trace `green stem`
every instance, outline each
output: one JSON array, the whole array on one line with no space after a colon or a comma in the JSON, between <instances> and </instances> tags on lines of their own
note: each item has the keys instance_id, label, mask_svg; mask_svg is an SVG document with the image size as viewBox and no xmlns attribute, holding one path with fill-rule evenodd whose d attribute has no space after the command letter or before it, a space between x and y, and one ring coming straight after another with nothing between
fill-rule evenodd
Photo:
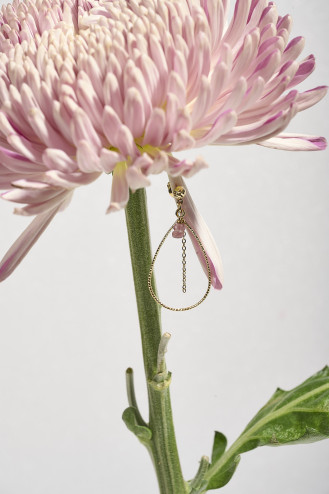
<instances>
[{"instance_id":1,"label":"green stem","mask_svg":"<svg viewBox=\"0 0 329 494\"><path fill-rule=\"evenodd\" d=\"M157 367L158 351L161 338L161 331L160 308L150 295L147 281L152 258L151 251L145 189L140 189L131 194L126 210L126 218L131 258L141 333L144 363L147 382L149 402L149 427L153 433L150 444L150 449L157 475L161 494L183 494L189 491L183 478L176 443L172 414L169 389L170 377L166 370L160 373Z\"/></svg>"}]
</instances>

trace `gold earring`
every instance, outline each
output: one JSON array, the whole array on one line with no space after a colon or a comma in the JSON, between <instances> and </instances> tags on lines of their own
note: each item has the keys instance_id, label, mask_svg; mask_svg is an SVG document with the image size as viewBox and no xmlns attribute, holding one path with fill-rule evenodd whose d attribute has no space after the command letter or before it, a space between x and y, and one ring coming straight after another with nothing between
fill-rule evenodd
<instances>
[{"instance_id":1,"label":"gold earring","mask_svg":"<svg viewBox=\"0 0 329 494\"><path fill-rule=\"evenodd\" d=\"M176 215L177 219L165 234L156 251L151 264L148 279L148 285L151 296L158 304L167 309L173 311L185 311L195 308L203 302L209 294L211 286L211 272L208 257L205 251L203 244L194 230L185 219L185 212L183 208L183 201L186 194L185 188L181 186L178 186L172 191L170 183L168 183L168 192L175 198L177 206ZM160 300L154 292L152 285L152 276L156 260L160 250L172 230L173 232L173 238L182 238L182 289L183 293L186 293L186 228L193 235L201 250L207 266L208 281L207 290L201 299L194 304L186 307L178 308L171 307L160 301Z\"/></svg>"}]
</instances>

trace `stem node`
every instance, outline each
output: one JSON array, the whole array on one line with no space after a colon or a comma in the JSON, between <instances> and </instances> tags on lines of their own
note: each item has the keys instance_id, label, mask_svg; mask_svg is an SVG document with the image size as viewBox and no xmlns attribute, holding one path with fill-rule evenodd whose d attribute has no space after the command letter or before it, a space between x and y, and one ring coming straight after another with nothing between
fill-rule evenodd
<instances>
[{"instance_id":1,"label":"stem node","mask_svg":"<svg viewBox=\"0 0 329 494\"><path fill-rule=\"evenodd\" d=\"M206 455L201 458L200 465L198 471L196 475L192 481L190 481L191 490L191 494L201 494L202 492L206 492L204 490L207 484L207 481L205 481L205 476L208 470L209 466L209 459Z\"/></svg>"}]
</instances>

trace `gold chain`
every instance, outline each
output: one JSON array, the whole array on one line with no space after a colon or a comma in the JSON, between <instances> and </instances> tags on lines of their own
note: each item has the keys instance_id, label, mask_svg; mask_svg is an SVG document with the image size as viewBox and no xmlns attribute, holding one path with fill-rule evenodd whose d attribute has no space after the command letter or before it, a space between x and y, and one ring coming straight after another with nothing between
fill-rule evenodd
<instances>
[{"instance_id":1,"label":"gold chain","mask_svg":"<svg viewBox=\"0 0 329 494\"><path fill-rule=\"evenodd\" d=\"M182 221L194 236L201 250L207 266L208 283L206 292L200 300L194 304L186 307L181 308L177 308L171 307L161 302L154 292L152 285L152 276L154 268L154 265L160 250L168 236L175 226L176 222L170 227L161 241L155 254L152 261L148 278L148 285L150 293L153 299L160 305L168 310L180 312L189 310L194 308L201 304L205 300L209 293L211 288L211 274L209 262L208 257L202 244L199 238L196 233L190 225L184 220Z\"/></svg>"},{"instance_id":2,"label":"gold chain","mask_svg":"<svg viewBox=\"0 0 329 494\"><path fill-rule=\"evenodd\" d=\"M182 240L182 282L183 280L182 289L183 293L186 293L186 231L184 231L184 234Z\"/></svg>"}]
</instances>

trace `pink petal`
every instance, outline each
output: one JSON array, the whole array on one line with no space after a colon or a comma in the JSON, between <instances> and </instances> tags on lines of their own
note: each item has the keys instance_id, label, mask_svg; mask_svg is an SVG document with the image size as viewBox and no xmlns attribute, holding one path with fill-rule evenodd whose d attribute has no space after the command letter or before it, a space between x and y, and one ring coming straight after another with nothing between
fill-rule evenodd
<instances>
[{"instance_id":1,"label":"pink petal","mask_svg":"<svg viewBox=\"0 0 329 494\"><path fill-rule=\"evenodd\" d=\"M100 139L93 126L86 112L79 108L74 112L73 117L71 121L71 127L72 137L74 141L75 146L78 146L81 140L85 140L89 142L96 152L101 148L101 143Z\"/></svg>"},{"instance_id":2,"label":"pink petal","mask_svg":"<svg viewBox=\"0 0 329 494\"><path fill-rule=\"evenodd\" d=\"M82 172L86 173L90 173L100 171L102 171L99 161L99 156L92 145L86 140L80 140L77 146L77 160L79 168Z\"/></svg>"},{"instance_id":3,"label":"pink petal","mask_svg":"<svg viewBox=\"0 0 329 494\"><path fill-rule=\"evenodd\" d=\"M199 156L195 160L192 164L192 166L186 169L182 174L185 177L189 178L193 176L200 171L209 167L208 163L205 161L203 157Z\"/></svg>"},{"instance_id":4,"label":"pink petal","mask_svg":"<svg viewBox=\"0 0 329 494\"><path fill-rule=\"evenodd\" d=\"M277 10L275 5L274 5L272 1L264 10L261 16L259 24L259 27L264 28L267 24L271 23L272 24L276 24L278 19L278 15Z\"/></svg>"},{"instance_id":5,"label":"pink petal","mask_svg":"<svg viewBox=\"0 0 329 494\"><path fill-rule=\"evenodd\" d=\"M126 176L129 187L132 191L133 192L138 189L143 188L144 188L150 185L150 181L137 166L129 166L126 173Z\"/></svg>"},{"instance_id":6,"label":"pink petal","mask_svg":"<svg viewBox=\"0 0 329 494\"><path fill-rule=\"evenodd\" d=\"M155 157L149 171L153 174L158 174L162 172L163 171L167 170L168 164L168 155L167 153L163 151L159 151L157 155Z\"/></svg>"},{"instance_id":7,"label":"pink petal","mask_svg":"<svg viewBox=\"0 0 329 494\"><path fill-rule=\"evenodd\" d=\"M228 110L235 110L241 103L242 102L247 90L247 82L245 78L241 77L236 84L233 90L225 101L225 103L219 109L218 114L223 113Z\"/></svg>"},{"instance_id":8,"label":"pink petal","mask_svg":"<svg viewBox=\"0 0 329 494\"><path fill-rule=\"evenodd\" d=\"M167 141L171 143L173 135L175 132L175 127L176 125L179 108L179 102L177 96L174 94L169 92L167 96L166 119L166 136L165 136Z\"/></svg>"},{"instance_id":9,"label":"pink petal","mask_svg":"<svg viewBox=\"0 0 329 494\"><path fill-rule=\"evenodd\" d=\"M168 174L172 177L184 176L185 177L191 177L198 171L205 168L208 168L208 165L202 157L197 157L195 161L190 161L186 159L182 160L181 161L169 154L168 159Z\"/></svg>"},{"instance_id":10,"label":"pink petal","mask_svg":"<svg viewBox=\"0 0 329 494\"><path fill-rule=\"evenodd\" d=\"M54 130L50 124L47 121L43 112L38 108L31 108L28 115L28 120L35 133L43 143L48 147L61 149L66 152L72 153L74 149L58 132Z\"/></svg>"},{"instance_id":11,"label":"pink petal","mask_svg":"<svg viewBox=\"0 0 329 494\"><path fill-rule=\"evenodd\" d=\"M77 84L77 94L78 100L84 110L89 116L94 126L98 131L101 130L101 122L103 107L94 89L88 76L84 71L80 71L79 74Z\"/></svg>"},{"instance_id":12,"label":"pink petal","mask_svg":"<svg viewBox=\"0 0 329 494\"><path fill-rule=\"evenodd\" d=\"M34 219L23 233L19 237L6 254L0 263L0 282L6 279L16 268L24 258L31 248L41 235L50 223L60 208L58 205L56 207L46 212L39 215Z\"/></svg>"},{"instance_id":13,"label":"pink petal","mask_svg":"<svg viewBox=\"0 0 329 494\"><path fill-rule=\"evenodd\" d=\"M282 62L284 63L289 60L295 60L301 53L303 49L305 44L305 40L303 37L299 36L290 41L285 50L282 58Z\"/></svg>"},{"instance_id":14,"label":"pink petal","mask_svg":"<svg viewBox=\"0 0 329 494\"><path fill-rule=\"evenodd\" d=\"M299 84L305 80L313 71L315 67L315 59L313 55L311 55L303 61L299 66L297 71L294 77L290 83L288 87L289 88L293 87Z\"/></svg>"},{"instance_id":15,"label":"pink petal","mask_svg":"<svg viewBox=\"0 0 329 494\"><path fill-rule=\"evenodd\" d=\"M11 188L12 187L12 183L16 178L17 180L17 174L10 173L6 174L0 173L0 190L7 190Z\"/></svg>"},{"instance_id":16,"label":"pink petal","mask_svg":"<svg viewBox=\"0 0 329 494\"><path fill-rule=\"evenodd\" d=\"M312 89L299 94L297 98L298 111L302 111L316 104L327 94L328 88L327 86L319 86L319 87Z\"/></svg>"},{"instance_id":17,"label":"pink petal","mask_svg":"<svg viewBox=\"0 0 329 494\"><path fill-rule=\"evenodd\" d=\"M43 161L49 170L57 170L65 172L72 172L77 170L77 163L69 156L63 151L59 149L48 148L44 152L42 156Z\"/></svg>"},{"instance_id":18,"label":"pink petal","mask_svg":"<svg viewBox=\"0 0 329 494\"><path fill-rule=\"evenodd\" d=\"M251 0L237 0L236 2L234 14L231 22L228 28L224 37L224 42L229 44L233 47L239 38L248 18L249 11Z\"/></svg>"},{"instance_id":19,"label":"pink petal","mask_svg":"<svg viewBox=\"0 0 329 494\"><path fill-rule=\"evenodd\" d=\"M136 88L141 95L144 107L145 118L148 119L152 109L149 92L144 79L142 73L140 69L134 65L133 61L130 59L127 63L124 70L124 80L125 92L127 92L128 88L132 87Z\"/></svg>"},{"instance_id":20,"label":"pink petal","mask_svg":"<svg viewBox=\"0 0 329 494\"><path fill-rule=\"evenodd\" d=\"M265 83L263 79L259 76L254 82L253 84L248 90L244 96L242 101L238 108L238 111L240 115L255 103L261 96L264 90Z\"/></svg>"},{"instance_id":21,"label":"pink petal","mask_svg":"<svg viewBox=\"0 0 329 494\"><path fill-rule=\"evenodd\" d=\"M207 16L211 31L212 35L212 49L215 56L219 47L223 32L225 19L225 8L227 8L223 6L227 3L220 0L213 1L207 1L205 5L205 11Z\"/></svg>"},{"instance_id":22,"label":"pink petal","mask_svg":"<svg viewBox=\"0 0 329 494\"><path fill-rule=\"evenodd\" d=\"M168 75L168 67L166 58L162 47L160 42L154 34L151 34L149 40L150 46L149 44L150 53L151 57L155 64L159 73L160 78L158 86L159 90L162 89L162 93L165 91L166 87L165 81L167 81ZM163 95L161 94L161 100Z\"/></svg>"},{"instance_id":23,"label":"pink petal","mask_svg":"<svg viewBox=\"0 0 329 494\"><path fill-rule=\"evenodd\" d=\"M327 146L327 142L324 137L299 134L289 134L280 134L268 140L260 142L259 145L270 148L291 151L314 151L325 150Z\"/></svg>"},{"instance_id":24,"label":"pink petal","mask_svg":"<svg viewBox=\"0 0 329 494\"><path fill-rule=\"evenodd\" d=\"M124 157L118 153L114 151L109 150L103 147L101 152L100 159L100 166L102 170L106 173L111 173L116 165L119 162L124 160Z\"/></svg>"},{"instance_id":25,"label":"pink petal","mask_svg":"<svg viewBox=\"0 0 329 494\"><path fill-rule=\"evenodd\" d=\"M193 228L200 240L206 252L211 272L212 284L215 289L221 289L223 276L222 273L222 263L221 258L214 240L207 226L202 217L199 213L191 197L184 181L181 177L175 177L169 176L172 189L179 185L185 187L186 193L184 200L183 207L186 213L185 218L188 224ZM188 229L189 234L197 255L204 271L208 275L207 266L202 252L196 240Z\"/></svg>"},{"instance_id":26,"label":"pink petal","mask_svg":"<svg viewBox=\"0 0 329 494\"><path fill-rule=\"evenodd\" d=\"M196 141L196 147L198 147L214 143L218 139L223 135L233 128L237 120L237 116L235 112L228 109L227 111L219 115L215 121L212 127L207 133L198 139L195 135ZM191 135L194 135L193 131Z\"/></svg>"},{"instance_id":27,"label":"pink petal","mask_svg":"<svg viewBox=\"0 0 329 494\"><path fill-rule=\"evenodd\" d=\"M12 184L13 187L21 189L34 190L39 191L48 189L49 186L50 185L42 181L37 181L37 177L34 175L29 179L21 179L15 180ZM42 174L41 177L42 179L44 174Z\"/></svg>"},{"instance_id":28,"label":"pink petal","mask_svg":"<svg viewBox=\"0 0 329 494\"><path fill-rule=\"evenodd\" d=\"M211 87L210 106L214 103L222 91L225 86L229 76L229 70L227 65L223 62L218 62L214 68L213 73L212 71L210 82Z\"/></svg>"},{"instance_id":29,"label":"pink petal","mask_svg":"<svg viewBox=\"0 0 329 494\"><path fill-rule=\"evenodd\" d=\"M209 81L204 75L201 81L201 85L199 93L194 103L191 117L192 125L196 126L201 119L206 113L209 107L211 100L211 86Z\"/></svg>"},{"instance_id":30,"label":"pink petal","mask_svg":"<svg viewBox=\"0 0 329 494\"><path fill-rule=\"evenodd\" d=\"M124 156L129 156L134 157L138 155L138 149L134 141L134 139L130 130L126 125L121 125L118 130L115 139L115 147L117 147Z\"/></svg>"},{"instance_id":31,"label":"pink petal","mask_svg":"<svg viewBox=\"0 0 329 494\"><path fill-rule=\"evenodd\" d=\"M114 145L117 132L122 123L118 115L115 111L111 106L105 106L103 113L102 126L105 135L111 145Z\"/></svg>"},{"instance_id":32,"label":"pink petal","mask_svg":"<svg viewBox=\"0 0 329 494\"><path fill-rule=\"evenodd\" d=\"M146 187L150 185L150 180L146 177L153 163L153 159L145 153L138 157L133 163L129 165L126 171L126 176L129 187L133 192L138 189Z\"/></svg>"},{"instance_id":33,"label":"pink petal","mask_svg":"<svg viewBox=\"0 0 329 494\"><path fill-rule=\"evenodd\" d=\"M104 84L104 96L105 104L111 106L116 113L118 115L119 119L123 119L123 104L121 92L118 80L113 73L108 73L105 79Z\"/></svg>"},{"instance_id":34,"label":"pink petal","mask_svg":"<svg viewBox=\"0 0 329 494\"><path fill-rule=\"evenodd\" d=\"M189 149L195 146L195 142L194 138L190 135L190 133L185 130L182 130L174 134L172 145L170 148L173 151L179 151Z\"/></svg>"},{"instance_id":35,"label":"pink petal","mask_svg":"<svg viewBox=\"0 0 329 494\"><path fill-rule=\"evenodd\" d=\"M68 173L64 173L60 171L54 170L49 170L43 174L43 179L49 184L54 186L68 189L72 189L80 186L89 184L96 180L100 176L100 172L86 173L78 172Z\"/></svg>"},{"instance_id":36,"label":"pink petal","mask_svg":"<svg viewBox=\"0 0 329 494\"><path fill-rule=\"evenodd\" d=\"M180 107L184 107L186 103L186 87L177 72L173 71L171 71L169 76L168 83L168 92L172 93L173 94L178 98L179 106Z\"/></svg>"},{"instance_id":37,"label":"pink petal","mask_svg":"<svg viewBox=\"0 0 329 494\"><path fill-rule=\"evenodd\" d=\"M238 126L228 133L218 139L215 143L218 144L242 144L247 142L254 143L271 138L276 134L282 131L297 112L296 106L292 105L286 112L281 111L264 122L265 121L257 121L254 123L248 125Z\"/></svg>"},{"instance_id":38,"label":"pink petal","mask_svg":"<svg viewBox=\"0 0 329 494\"><path fill-rule=\"evenodd\" d=\"M231 75L230 85L232 86L236 80L242 76L246 76L249 72L250 66L257 55L258 44L259 40L259 35L258 31L252 34L247 35L244 41L243 45L235 59L233 69Z\"/></svg>"},{"instance_id":39,"label":"pink petal","mask_svg":"<svg viewBox=\"0 0 329 494\"><path fill-rule=\"evenodd\" d=\"M144 52L140 57L137 62L143 74L146 84L151 96L153 106L160 106L162 101L163 89L160 85L159 78L159 73L154 61Z\"/></svg>"},{"instance_id":40,"label":"pink petal","mask_svg":"<svg viewBox=\"0 0 329 494\"><path fill-rule=\"evenodd\" d=\"M261 62L259 64L254 71L249 80L250 81L257 77L262 77L267 83L276 71L278 69L281 58L281 51L277 49L273 51Z\"/></svg>"},{"instance_id":41,"label":"pink petal","mask_svg":"<svg viewBox=\"0 0 329 494\"><path fill-rule=\"evenodd\" d=\"M134 138L141 137L144 131L145 121L144 107L141 95L136 88L132 87L128 89L125 99L124 106L124 119L125 123L130 130Z\"/></svg>"},{"instance_id":42,"label":"pink petal","mask_svg":"<svg viewBox=\"0 0 329 494\"><path fill-rule=\"evenodd\" d=\"M43 171L44 167L39 164L33 163L23 156L15 152L0 146L0 160L1 164L9 171L16 172L20 174L25 173L39 173Z\"/></svg>"},{"instance_id":43,"label":"pink petal","mask_svg":"<svg viewBox=\"0 0 329 494\"><path fill-rule=\"evenodd\" d=\"M57 194L50 198L45 200L41 200L40 202L36 203L27 204L24 208L15 208L14 213L24 216L29 216L38 215L54 209L59 205L62 205L66 200L68 196L71 192L65 189L57 189Z\"/></svg>"},{"instance_id":44,"label":"pink petal","mask_svg":"<svg viewBox=\"0 0 329 494\"><path fill-rule=\"evenodd\" d=\"M143 140L144 145L161 146L164 135L166 120L165 113L163 109L159 108L154 108L148 121L146 126L145 133Z\"/></svg>"},{"instance_id":45,"label":"pink petal","mask_svg":"<svg viewBox=\"0 0 329 494\"><path fill-rule=\"evenodd\" d=\"M45 186L45 189L26 189L14 188L2 194L1 197L6 200L13 202L25 204L37 204L44 201L47 201L58 195L59 191L53 188Z\"/></svg>"},{"instance_id":46,"label":"pink petal","mask_svg":"<svg viewBox=\"0 0 329 494\"><path fill-rule=\"evenodd\" d=\"M8 142L12 147L12 148L20 154L21 154L29 160L32 161L41 162L41 146L29 141L22 136L16 134L12 134L7 137Z\"/></svg>"}]
</instances>

